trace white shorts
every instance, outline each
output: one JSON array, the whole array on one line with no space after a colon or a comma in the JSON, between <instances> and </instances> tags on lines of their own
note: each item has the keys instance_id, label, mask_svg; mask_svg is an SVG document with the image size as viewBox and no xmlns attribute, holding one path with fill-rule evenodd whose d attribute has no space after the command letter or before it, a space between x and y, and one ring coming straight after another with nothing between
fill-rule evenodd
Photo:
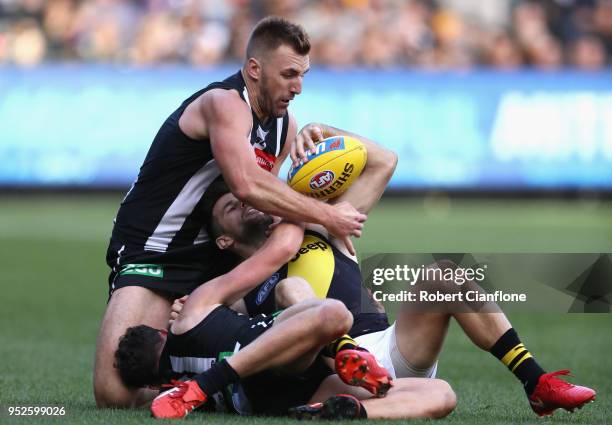
<instances>
[{"instance_id":1,"label":"white shorts","mask_svg":"<svg viewBox=\"0 0 612 425\"><path fill-rule=\"evenodd\" d=\"M414 377L435 378L437 370L437 360L431 367L424 369L417 368L410 364L401 354L398 349L395 334L395 323L385 330L363 335L356 338L355 339L359 346L363 347L376 356L379 361L394 378L409 378Z\"/></svg>"}]
</instances>

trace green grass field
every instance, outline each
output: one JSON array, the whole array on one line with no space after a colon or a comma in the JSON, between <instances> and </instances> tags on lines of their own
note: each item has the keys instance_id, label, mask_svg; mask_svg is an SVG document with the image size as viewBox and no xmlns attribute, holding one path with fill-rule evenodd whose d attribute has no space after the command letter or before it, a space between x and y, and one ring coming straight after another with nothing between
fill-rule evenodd
<instances>
[{"instance_id":1,"label":"green grass field","mask_svg":"<svg viewBox=\"0 0 612 425\"><path fill-rule=\"evenodd\" d=\"M123 424L152 423L147 411L97 411L94 406L91 379L95 338L106 300L107 288L104 256L113 218L121 195L81 195L0 196L0 256L2 291L0 314L0 423L32 423ZM364 237L356 243L359 251L367 252L612 252L612 201L456 200L435 198L385 201L371 214ZM611 424L612 364L612 315L536 314L509 315L520 335L543 366L549 370L571 368L579 381L598 390L598 400L574 415L558 412L544 423ZM439 377L448 380L458 394L458 408L441 423L465 424L492 424L543 423L531 413L519 383L490 354L479 351L453 326L440 362ZM67 416L54 418L8 417L8 406L64 406ZM193 415L186 420L218 424L243 424L256 425L287 423L285 419L241 418L226 415Z\"/></svg>"}]
</instances>

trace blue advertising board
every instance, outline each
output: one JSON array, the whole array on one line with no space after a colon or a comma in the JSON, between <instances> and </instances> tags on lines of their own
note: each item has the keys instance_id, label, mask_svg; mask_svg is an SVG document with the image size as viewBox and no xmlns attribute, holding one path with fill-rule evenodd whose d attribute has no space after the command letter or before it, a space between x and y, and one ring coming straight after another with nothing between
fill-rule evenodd
<instances>
[{"instance_id":1,"label":"blue advertising board","mask_svg":"<svg viewBox=\"0 0 612 425\"><path fill-rule=\"evenodd\" d=\"M550 73L530 71L510 72L479 71L444 73L412 71L403 69L381 71L358 69L339 71L314 68L304 79L304 92L293 101L291 108L300 126L314 120L365 135L399 153L399 165L391 183L393 189L525 190L570 189L612 190L612 72L586 73L567 71ZM32 69L0 68L0 186L79 186L127 188L135 178L153 137L164 119L187 97L196 90L235 71L237 66L202 70L178 67L147 69L70 65L49 65Z\"/></svg>"}]
</instances>

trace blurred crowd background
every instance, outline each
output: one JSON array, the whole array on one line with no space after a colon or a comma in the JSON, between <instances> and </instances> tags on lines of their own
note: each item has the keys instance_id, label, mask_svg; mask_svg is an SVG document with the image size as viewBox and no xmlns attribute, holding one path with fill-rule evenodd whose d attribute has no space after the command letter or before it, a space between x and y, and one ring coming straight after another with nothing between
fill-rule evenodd
<instances>
[{"instance_id":1,"label":"blurred crowd background","mask_svg":"<svg viewBox=\"0 0 612 425\"><path fill-rule=\"evenodd\" d=\"M245 42L255 22L268 14L284 16L303 25L309 33L313 42L312 61L318 65L333 67L361 66L376 67L408 66L429 69L466 69L477 67L508 69L523 67L552 70L562 67L595 70L612 65L612 0L232 0L0 0L0 64L31 66L50 61L81 61L141 65L179 63L206 66L242 60Z\"/></svg>"}]
</instances>

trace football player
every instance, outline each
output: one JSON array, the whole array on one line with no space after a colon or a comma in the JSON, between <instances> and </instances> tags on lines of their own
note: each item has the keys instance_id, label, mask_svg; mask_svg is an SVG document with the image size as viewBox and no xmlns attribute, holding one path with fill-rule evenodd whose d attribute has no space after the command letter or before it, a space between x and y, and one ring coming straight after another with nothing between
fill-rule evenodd
<instances>
[{"instance_id":1,"label":"football player","mask_svg":"<svg viewBox=\"0 0 612 425\"><path fill-rule=\"evenodd\" d=\"M457 321L465 333L476 346L491 353L518 378L535 413L541 416L548 415L560 407L572 411L595 399L595 390L567 383L556 376L570 374L566 370L549 373L545 372L521 340L505 315L494 302L439 304L436 311L415 308L413 303L407 303L399 314L395 323L390 326L376 304L362 286L360 273L355 256L349 252L320 226L309 224L302 246L297 255L246 297L242 303L242 310L251 314L274 311L313 296L321 298L330 297L343 301L353 315L354 323L349 332L359 346L364 347L378 358L394 378L407 377L435 377L438 359L451 318ZM245 246L241 239L240 219L246 210L250 214L257 214L251 207L239 202L229 193L225 193L214 206L211 232L219 248L230 250L245 258L258 246ZM361 212L368 213L382 194L388 179L373 180L363 175L335 202L349 202ZM473 281L459 286L445 280L427 281L428 290L451 294L460 291L473 290L483 292ZM429 268L456 269L457 265L450 261L440 261ZM369 155L381 148L365 140ZM342 357L336 357L337 370L342 367Z\"/></svg>"},{"instance_id":2,"label":"football player","mask_svg":"<svg viewBox=\"0 0 612 425\"><path fill-rule=\"evenodd\" d=\"M201 219L200 206L206 201L211 183L222 176L237 197L263 211L290 219L321 223L352 250L350 236L359 236L366 217L348 204L330 205L308 198L290 189L276 178L281 162L288 156L294 141L304 139L304 131L296 137L297 123L288 110L289 102L302 91L303 78L309 68L310 41L303 28L281 18L268 17L258 23L248 41L244 64L240 70L222 81L213 83L189 97L166 119L154 139L136 180L122 202L115 219L106 259L111 271L109 278L109 298L96 345L93 385L96 402L99 407L125 407L143 404L150 400L152 392L131 390L123 385L113 366L113 357L119 338L129 326L142 323L161 328L166 324L172 301L176 296L189 293L200 284L228 271L235 264L233 256L218 255Z\"/></svg>"}]
</instances>

